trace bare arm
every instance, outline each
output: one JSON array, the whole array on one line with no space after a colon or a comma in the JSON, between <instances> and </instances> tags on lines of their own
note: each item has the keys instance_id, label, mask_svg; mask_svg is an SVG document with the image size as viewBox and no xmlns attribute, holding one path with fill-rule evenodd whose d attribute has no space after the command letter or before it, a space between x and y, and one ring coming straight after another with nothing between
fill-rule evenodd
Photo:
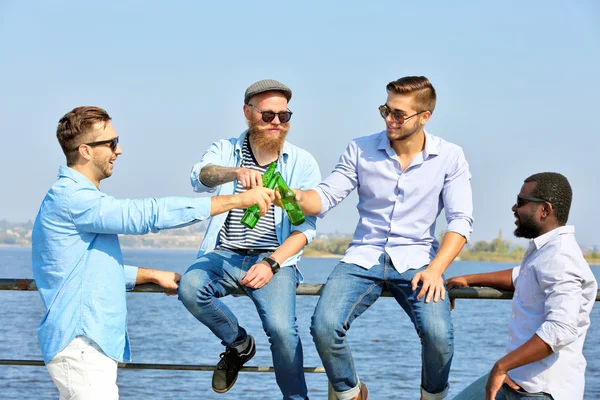
<instances>
[{"instance_id":1,"label":"bare arm","mask_svg":"<svg viewBox=\"0 0 600 400\"><path fill-rule=\"evenodd\" d=\"M432 298L436 303L440 298L444 301L446 292L442 275L458 254L466 242L466 238L455 232L447 232L444 236L442 243L437 254L428 267L423 271L416 274L412 281L412 287L413 291L417 289L419 281L422 281L422 286L417 298L420 299L427 294L425 301L427 304Z\"/></svg>"},{"instance_id":2,"label":"bare arm","mask_svg":"<svg viewBox=\"0 0 600 400\"><path fill-rule=\"evenodd\" d=\"M512 269L505 270L494 272L478 274L473 274L454 277L447 280L448 290L454 287L475 286L486 286L495 288L501 290L514 291L514 285L512 279Z\"/></svg>"},{"instance_id":3,"label":"bare arm","mask_svg":"<svg viewBox=\"0 0 600 400\"><path fill-rule=\"evenodd\" d=\"M275 197L273 190L262 187L256 187L240 194L217 196L211 198L211 217L236 208L246 208L255 204L259 206L261 215L265 215Z\"/></svg>"},{"instance_id":4,"label":"bare arm","mask_svg":"<svg viewBox=\"0 0 600 400\"><path fill-rule=\"evenodd\" d=\"M318 193L314 190L310 189L311 190L294 190L296 195L296 199L302 210L306 214L312 216L316 216L320 214L322 207L321 198Z\"/></svg>"},{"instance_id":5,"label":"bare arm","mask_svg":"<svg viewBox=\"0 0 600 400\"><path fill-rule=\"evenodd\" d=\"M508 371L512 370L517 368L543 359L554 353L549 345L542 340L539 336L534 335L531 339L496 362L491 371L486 386L486 399L493 400L504 382L514 389L519 387L512 381L508 375Z\"/></svg>"},{"instance_id":6,"label":"bare arm","mask_svg":"<svg viewBox=\"0 0 600 400\"><path fill-rule=\"evenodd\" d=\"M199 179L202 184L208 187L215 187L238 179L244 188L252 188L258 186L262 186L262 174L257 170L238 167L226 167L210 164L201 169L199 175Z\"/></svg>"},{"instance_id":7,"label":"bare arm","mask_svg":"<svg viewBox=\"0 0 600 400\"><path fill-rule=\"evenodd\" d=\"M181 275L175 272L144 268L138 268L136 279L136 285L147 283L154 283L165 289L169 291L167 294L170 295L176 294L177 289L179 280L181 279Z\"/></svg>"}]
</instances>

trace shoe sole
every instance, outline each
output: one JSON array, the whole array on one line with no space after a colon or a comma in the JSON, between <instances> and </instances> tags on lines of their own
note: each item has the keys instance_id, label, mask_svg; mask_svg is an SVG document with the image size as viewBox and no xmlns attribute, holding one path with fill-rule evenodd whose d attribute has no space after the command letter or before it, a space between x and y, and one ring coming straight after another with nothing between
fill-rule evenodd
<instances>
[{"instance_id":1,"label":"shoe sole","mask_svg":"<svg viewBox=\"0 0 600 400\"><path fill-rule=\"evenodd\" d=\"M239 371L238 374L233 381L230 386L222 390L219 390L213 387L212 388L214 392L221 394L225 393L231 389L235 384L239 375ZM254 346L254 348L249 357L250 357L246 362L250 361L254 356L256 353L256 346Z\"/></svg>"}]
</instances>

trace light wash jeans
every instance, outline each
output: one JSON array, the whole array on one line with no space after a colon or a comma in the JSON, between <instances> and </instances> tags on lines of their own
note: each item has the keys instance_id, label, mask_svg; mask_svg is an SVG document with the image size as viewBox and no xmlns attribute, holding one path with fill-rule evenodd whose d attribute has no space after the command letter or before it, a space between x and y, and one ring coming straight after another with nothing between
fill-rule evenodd
<instances>
[{"instance_id":1,"label":"light wash jeans","mask_svg":"<svg viewBox=\"0 0 600 400\"><path fill-rule=\"evenodd\" d=\"M424 399L444 399L448 390L448 379L453 353L453 328L450 315L449 296L443 301L426 303L416 298L421 286L412 291L411 282L416 273L425 269L409 270L401 274L395 270L388 255L383 253L378 264L369 269L348 263L339 263L329 277L316 307L312 320L311 333L328 376L338 398L342 400L350 399L359 393L359 381L349 347L346 341L346 334L354 320L372 305L380 296L384 288L388 288L411 319L421 340L422 350L421 394ZM380 369L396 368L381 362ZM394 343L390 342L390 352L393 353ZM383 360L390 354L381 354ZM381 316L383 321L391 316ZM397 334L404 335L404 331Z\"/></svg>"},{"instance_id":2,"label":"light wash jeans","mask_svg":"<svg viewBox=\"0 0 600 400\"><path fill-rule=\"evenodd\" d=\"M179 298L188 310L214 333L226 347L242 348L247 340L247 332L239 325L234 313L218 298L226 296L242 288L255 304L270 343L276 379L284 399L302 400L307 399L307 388L303 368L303 352L296 322L296 289L299 284L296 267L282 267L264 287L255 290L239 284L249 269L256 263L270 254L266 253L255 256L243 256L228 250L218 250L206 254L196 260L183 276L179 284Z\"/></svg>"},{"instance_id":3,"label":"light wash jeans","mask_svg":"<svg viewBox=\"0 0 600 400\"><path fill-rule=\"evenodd\" d=\"M118 400L119 396L116 382L117 378L117 362L104 354L98 345L92 340L83 336L77 336L46 365L52 379L59 390L60 400Z\"/></svg>"},{"instance_id":4,"label":"light wash jeans","mask_svg":"<svg viewBox=\"0 0 600 400\"><path fill-rule=\"evenodd\" d=\"M524 400L529 399L550 400L554 400L551 395L544 393L529 393L521 390L517 391L504 384L498 392L495 398L497 400ZM490 374L483 376L471 384L456 396L453 400L486 400L485 388L489 375Z\"/></svg>"}]
</instances>

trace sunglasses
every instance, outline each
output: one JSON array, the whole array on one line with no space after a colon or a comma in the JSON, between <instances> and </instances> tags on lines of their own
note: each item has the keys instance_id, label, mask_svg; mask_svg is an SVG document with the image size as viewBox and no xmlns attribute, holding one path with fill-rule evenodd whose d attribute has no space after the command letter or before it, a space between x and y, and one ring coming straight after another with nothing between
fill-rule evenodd
<instances>
[{"instance_id":1,"label":"sunglasses","mask_svg":"<svg viewBox=\"0 0 600 400\"><path fill-rule=\"evenodd\" d=\"M260 113L264 122L269 123L273 121L276 115L279 120L282 124L289 122L293 113L290 111L281 112L265 111L260 110L251 104L247 104L253 108Z\"/></svg>"},{"instance_id":2,"label":"sunglasses","mask_svg":"<svg viewBox=\"0 0 600 400\"><path fill-rule=\"evenodd\" d=\"M403 116L401 112L399 111L391 111L387 104L386 104L379 106L379 110L381 117L385 119L386 118L391 114L393 119L396 123L400 125L404 124L407 120L415 116L425 112L429 110L427 110L421 111L407 117Z\"/></svg>"},{"instance_id":3,"label":"sunglasses","mask_svg":"<svg viewBox=\"0 0 600 400\"><path fill-rule=\"evenodd\" d=\"M523 195L518 195L517 198L516 204L517 208L519 208L523 206L529 202L544 203L549 201L544 199Z\"/></svg>"},{"instance_id":4,"label":"sunglasses","mask_svg":"<svg viewBox=\"0 0 600 400\"><path fill-rule=\"evenodd\" d=\"M91 147L100 146L100 145L109 144L110 149L114 152L116 151L119 142L119 138L118 136L111 139L100 141L95 142L85 143L84 144Z\"/></svg>"}]
</instances>

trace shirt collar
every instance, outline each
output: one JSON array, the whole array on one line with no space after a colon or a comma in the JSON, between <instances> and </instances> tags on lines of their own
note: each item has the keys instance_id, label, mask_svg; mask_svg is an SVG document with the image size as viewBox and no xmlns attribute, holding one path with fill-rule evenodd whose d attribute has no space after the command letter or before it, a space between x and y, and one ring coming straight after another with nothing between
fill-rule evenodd
<instances>
[{"instance_id":1,"label":"shirt collar","mask_svg":"<svg viewBox=\"0 0 600 400\"><path fill-rule=\"evenodd\" d=\"M59 166L58 178L65 177L72 180L77 183L88 184L93 187L97 189L96 187L89 179L79 172L72 168L64 165Z\"/></svg>"},{"instance_id":2,"label":"shirt collar","mask_svg":"<svg viewBox=\"0 0 600 400\"><path fill-rule=\"evenodd\" d=\"M569 225L567 226L562 226L554 229L538 237L531 240L538 251L545 245L552 240L557 237L564 234L574 234L574 226Z\"/></svg>"},{"instance_id":3,"label":"shirt collar","mask_svg":"<svg viewBox=\"0 0 600 400\"><path fill-rule=\"evenodd\" d=\"M439 140L430 134L426 131L424 131L425 137L425 147L423 153L423 159L427 159L431 155L438 155L440 149ZM395 156L395 152L391 147L389 139L388 138L385 130L380 133L380 141L378 147L379 150L383 150L387 151L391 155Z\"/></svg>"},{"instance_id":4,"label":"shirt collar","mask_svg":"<svg viewBox=\"0 0 600 400\"><path fill-rule=\"evenodd\" d=\"M242 146L246 137L248 133L248 130L245 130L239 137L235 145L235 150L240 158L242 157ZM284 162L285 160L286 162L290 152L290 146L287 141L284 141L283 150L282 148L282 153L284 157Z\"/></svg>"},{"instance_id":5,"label":"shirt collar","mask_svg":"<svg viewBox=\"0 0 600 400\"><path fill-rule=\"evenodd\" d=\"M424 159L426 159L431 155L439 155L440 147L439 139L434 137L426 131L424 132L425 136L425 140Z\"/></svg>"}]
</instances>

